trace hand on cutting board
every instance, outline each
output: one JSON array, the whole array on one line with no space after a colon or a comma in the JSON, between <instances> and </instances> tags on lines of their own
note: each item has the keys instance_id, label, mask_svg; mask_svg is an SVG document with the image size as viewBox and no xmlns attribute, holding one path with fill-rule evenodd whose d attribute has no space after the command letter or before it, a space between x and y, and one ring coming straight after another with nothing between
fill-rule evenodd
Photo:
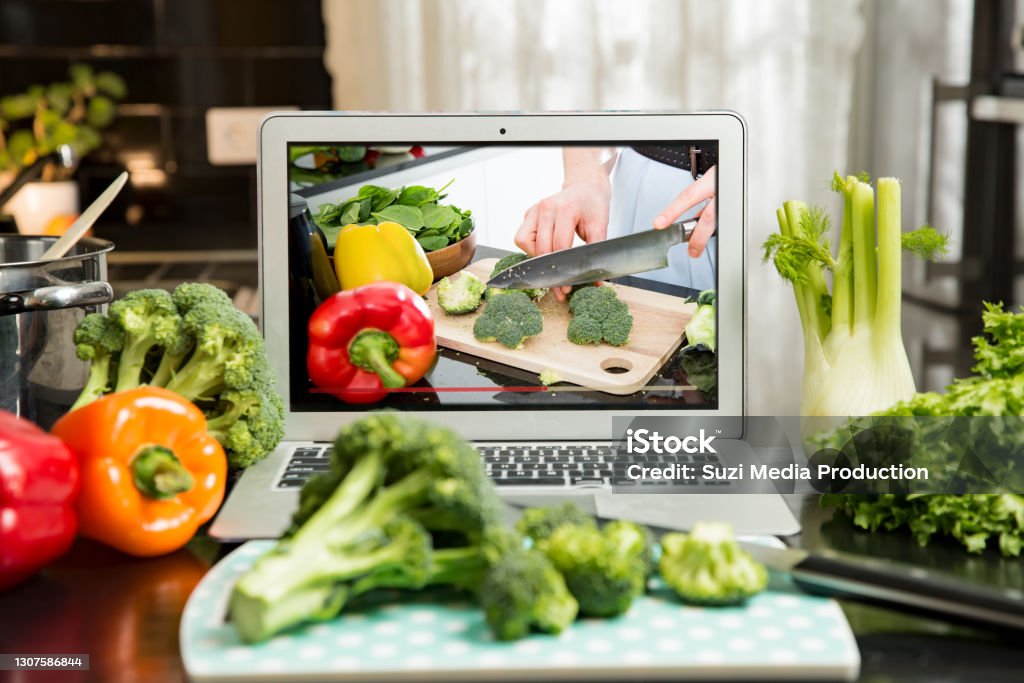
<instances>
[{"instance_id":1,"label":"hand on cutting board","mask_svg":"<svg viewBox=\"0 0 1024 683\"><path fill-rule=\"evenodd\" d=\"M532 257L570 248L577 234L586 243L604 240L607 236L611 190L607 176L569 183L561 191L542 200L528 209L514 239L517 246ZM552 290L559 301L563 300L571 288L561 287Z\"/></svg>"},{"instance_id":2,"label":"hand on cutting board","mask_svg":"<svg viewBox=\"0 0 1024 683\"><path fill-rule=\"evenodd\" d=\"M656 229L664 229L693 207L706 200L707 204L700 213L698 223L689 241L689 256L696 259L703 253L707 243L716 230L716 185L717 167L713 167L702 176L680 193L654 220L653 224Z\"/></svg>"}]
</instances>

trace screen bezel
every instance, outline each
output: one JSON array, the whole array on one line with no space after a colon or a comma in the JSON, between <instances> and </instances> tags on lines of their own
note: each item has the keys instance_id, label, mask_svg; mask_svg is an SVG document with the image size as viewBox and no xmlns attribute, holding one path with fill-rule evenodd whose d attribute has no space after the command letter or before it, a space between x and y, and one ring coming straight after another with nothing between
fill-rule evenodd
<instances>
[{"instance_id":1,"label":"screen bezel","mask_svg":"<svg viewBox=\"0 0 1024 683\"><path fill-rule=\"evenodd\" d=\"M746 123L734 112L679 113L453 114L393 114L350 112L285 112L269 114L260 124L258 163L259 266L262 329L267 340L267 351L287 410L286 435L287 440L332 440L341 424L365 415L367 411L292 412L290 398L287 258L268 258L269 254L287 254L288 143L388 141L440 145L452 140L484 144L517 145L558 142L599 144L603 140L655 141L697 139L716 139L719 145L718 194L729 201L718 203L718 328L719 386L717 410L603 410L429 411L430 420L453 427L469 439L493 441L611 439L613 435L612 417L649 415L691 417L714 417L723 437L740 438L746 402L745 363ZM266 230L268 223L283 229Z\"/></svg>"}]
</instances>

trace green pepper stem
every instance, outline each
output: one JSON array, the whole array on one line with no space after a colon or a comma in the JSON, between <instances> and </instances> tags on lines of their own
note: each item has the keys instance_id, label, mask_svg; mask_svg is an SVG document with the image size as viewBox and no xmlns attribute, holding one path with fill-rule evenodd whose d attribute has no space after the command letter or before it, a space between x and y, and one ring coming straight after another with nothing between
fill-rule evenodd
<instances>
[{"instance_id":1,"label":"green pepper stem","mask_svg":"<svg viewBox=\"0 0 1024 683\"><path fill-rule=\"evenodd\" d=\"M169 448L157 445L150 445L142 448L132 459L130 464L136 488L146 497L161 500L169 499L180 493L190 490L194 484L194 477Z\"/></svg>"},{"instance_id":2,"label":"green pepper stem","mask_svg":"<svg viewBox=\"0 0 1024 683\"><path fill-rule=\"evenodd\" d=\"M376 374L380 379L383 386L387 388L400 388L406 385L405 378L392 367L399 354L400 347L392 335L384 331L373 329L366 329L355 335L350 342L348 347L349 359L353 364L362 369Z\"/></svg>"}]
</instances>

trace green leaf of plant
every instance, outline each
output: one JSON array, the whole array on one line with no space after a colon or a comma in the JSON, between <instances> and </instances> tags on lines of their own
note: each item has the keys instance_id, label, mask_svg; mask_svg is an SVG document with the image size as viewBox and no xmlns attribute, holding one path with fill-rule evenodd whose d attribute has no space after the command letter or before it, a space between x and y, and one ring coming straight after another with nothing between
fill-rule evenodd
<instances>
[{"instance_id":1,"label":"green leaf of plant","mask_svg":"<svg viewBox=\"0 0 1024 683\"><path fill-rule=\"evenodd\" d=\"M377 212L393 204L398 199L398 191L388 190L389 191L377 193L372 199L372 211Z\"/></svg>"},{"instance_id":2,"label":"green leaf of plant","mask_svg":"<svg viewBox=\"0 0 1024 683\"><path fill-rule=\"evenodd\" d=\"M25 129L19 129L10 134L7 140L7 147L12 159L16 165L21 166L31 162L26 158L35 147L35 138L29 130Z\"/></svg>"},{"instance_id":3,"label":"green leaf of plant","mask_svg":"<svg viewBox=\"0 0 1024 683\"><path fill-rule=\"evenodd\" d=\"M96 74L95 79L95 85L98 92L103 93L116 100L123 100L127 93L127 89L124 80L118 75L109 71L103 71Z\"/></svg>"},{"instance_id":4,"label":"green leaf of plant","mask_svg":"<svg viewBox=\"0 0 1024 683\"><path fill-rule=\"evenodd\" d=\"M36 100L26 94L3 97L0 101L0 114L4 119L11 120L16 120L30 117L34 114L36 107Z\"/></svg>"},{"instance_id":5,"label":"green leaf of plant","mask_svg":"<svg viewBox=\"0 0 1024 683\"><path fill-rule=\"evenodd\" d=\"M933 228L927 225L915 230L906 232L901 235L902 250L908 251L921 258L934 261L948 252L948 235L939 232Z\"/></svg>"},{"instance_id":6,"label":"green leaf of plant","mask_svg":"<svg viewBox=\"0 0 1024 683\"><path fill-rule=\"evenodd\" d=\"M434 189L419 185L404 187L399 194L397 203L406 206L411 206L418 207L436 201L437 197L437 193Z\"/></svg>"},{"instance_id":7,"label":"green leaf of plant","mask_svg":"<svg viewBox=\"0 0 1024 683\"><path fill-rule=\"evenodd\" d=\"M359 206L358 220L354 222L362 223L370 220L370 218L372 207L372 197L367 197L360 200L358 204Z\"/></svg>"},{"instance_id":8,"label":"green leaf of plant","mask_svg":"<svg viewBox=\"0 0 1024 683\"><path fill-rule=\"evenodd\" d=\"M460 239L464 238L470 234L474 227L474 222L472 218L467 215L459 223L458 235Z\"/></svg>"},{"instance_id":9,"label":"green leaf of plant","mask_svg":"<svg viewBox=\"0 0 1024 683\"><path fill-rule=\"evenodd\" d=\"M390 189L379 186L369 184L361 186L357 194L359 198L373 197L380 193L385 193L390 192Z\"/></svg>"},{"instance_id":10,"label":"green leaf of plant","mask_svg":"<svg viewBox=\"0 0 1024 683\"><path fill-rule=\"evenodd\" d=\"M417 236L417 240L426 252L434 251L446 247L450 241L446 237L438 236Z\"/></svg>"},{"instance_id":11,"label":"green leaf of plant","mask_svg":"<svg viewBox=\"0 0 1024 683\"><path fill-rule=\"evenodd\" d=\"M58 115L63 116L69 111L72 103L71 95L72 91L70 84L64 83L54 83L47 88L46 99L48 104Z\"/></svg>"},{"instance_id":12,"label":"green leaf of plant","mask_svg":"<svg viewBox=\"0 0 1024 683\"><path fill-rule=\"evenodd\" d=\"M315 220L322 228L333 224L337 223L338 219L341 214L341 205L327 203L320 206L316 215Z\"/></svg>"},{"instance_id":13,"label":"green leaf of plant","mask_svg":"<svg viewBox=\"0 0 1024 683\"><path fill-rule=\"evenodd\" d=\"M421 208L423 224L426 228L440 228L450 225L458 220L458 213L449 206L439 206L435 204L431 204Z\"/></svg>"},{"instance_id":14,"label":"green leaf of plant","mask_svg":"<svg viewBox=\"0 0 1024 683\"><path fill-rule=\"evenodd\" d=\"M351 200L342 205L341 210L339 224L342 226L359 222L362 205L362 202Z\"/></svg>"},{"instance_id":15,"label":"green leaf of plant","mask_svg":"<svg viewBox=\"0 0 1024 683\"><path fill-rule=\"evenodd\" d=\"M109 125L114 119L116 115L115 105L112 100L104 96L98 95L89 100L87 107L87 114L86 118L89 124L96 128L103 128Z\"/></svg>"},{"instance_id":16,"label":"green leaf of plant","mask_svg":"<svg viewBox=\"0 0 1024 683\"><path fill-rule=\"evenodd\" d=\"M419 208L401 205L392 205L379 212L374 212L372 215L380 221L393 221L398 223L411 230L419 230L424 226L423 215Z\"/></svg>"},{"instance_id":17,"label":"green leaf of plant","mask_svg":"<svg viewBox=\"0 0 1024 683\"><path fill-rule=\"evenodd\" d=\"M71 80L75 87L81 90L92 90L94 86L93 68L87 64L74 64L69 69L69 75Z\"/></svg>"}]
</instances>

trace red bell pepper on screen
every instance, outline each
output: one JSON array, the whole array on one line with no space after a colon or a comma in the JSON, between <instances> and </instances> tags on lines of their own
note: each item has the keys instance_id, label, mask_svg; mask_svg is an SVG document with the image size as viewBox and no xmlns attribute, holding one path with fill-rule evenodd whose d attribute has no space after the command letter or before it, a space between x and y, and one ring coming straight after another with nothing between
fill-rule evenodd
<instances>
[{"instance_id":1,"label":"red bell pepper on screen","mask_svg":"<svg viewBox=\"0 0 1024 683\"><path fill-rule=\"evenodd\" d=\"M406 285L383 281L336 293L321 304L310 318L308 326L309 338L307 365L309 376L314 385L348 403L374 403L386 397L391 389L404 387L419 381L432 367L437 355L433 318L424 300Z\"/></svg>"}]
</instances>

